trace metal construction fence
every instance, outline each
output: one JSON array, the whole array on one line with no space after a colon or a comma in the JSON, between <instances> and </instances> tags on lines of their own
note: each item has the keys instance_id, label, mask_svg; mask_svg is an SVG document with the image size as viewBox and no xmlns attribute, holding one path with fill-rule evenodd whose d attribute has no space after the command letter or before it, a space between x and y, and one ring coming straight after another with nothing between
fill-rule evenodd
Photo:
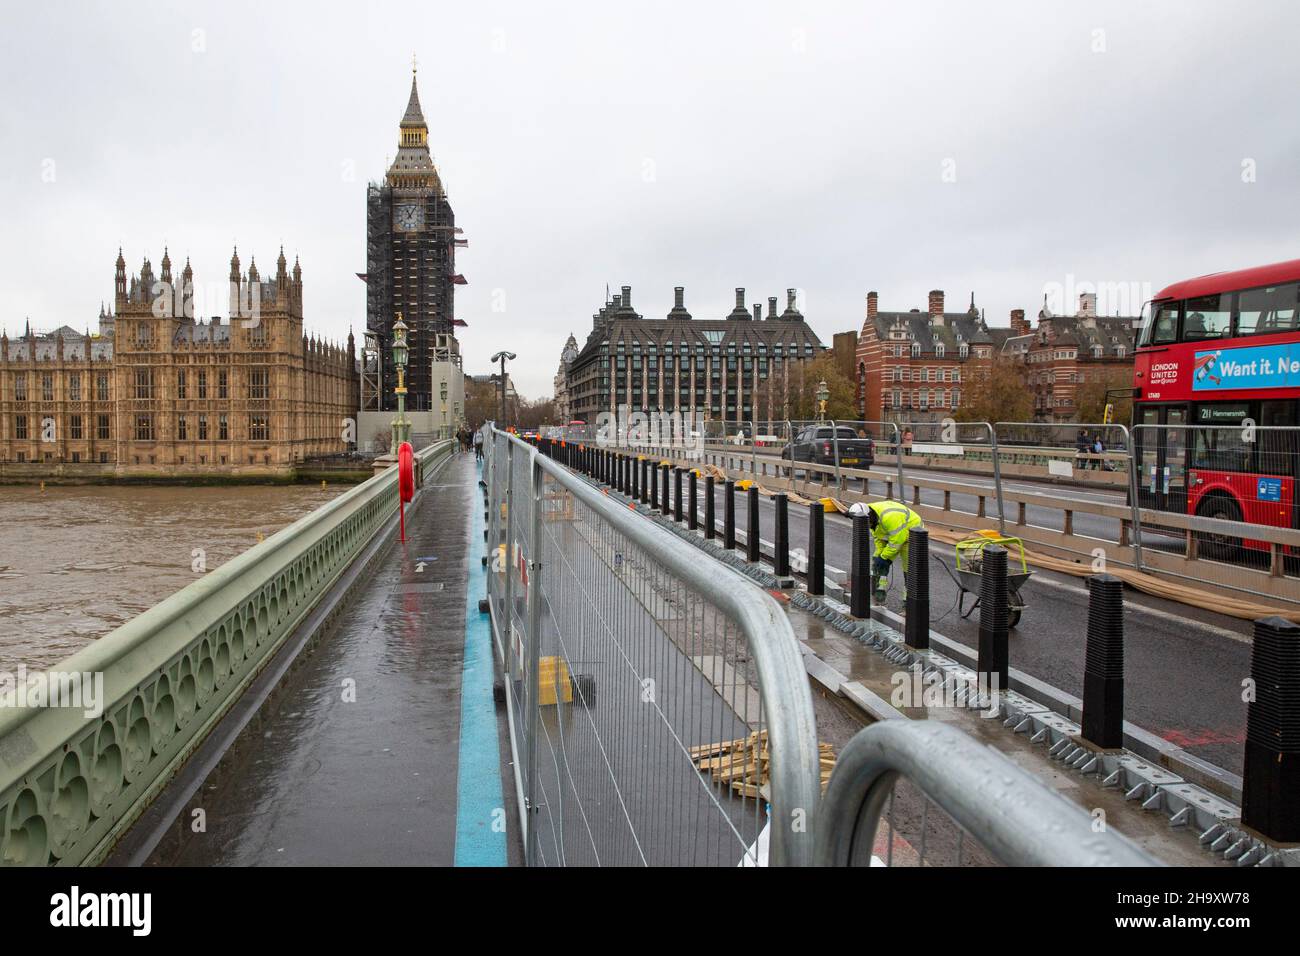
<instances>
[{"instance_id":1,"label":"metal construction fence","mask_svg":"<svg viewBox=\"0 0 1300 956\"><path fill-rule=\"evenodd\" d=\"M1224 591L1267 598L1274 604L1300 606L1300 428L1204 424L1141 424L1132 429L1115 423L958 422L950 419L937 422L823 420L717 424L705 429L704 439L687 448L665 443L645 451L687 461L697 461L812 497L851 494L896 499L921 508L928 518L962 531L990 529L1018 537L1045 555L1098 569L1109 566L1148 571L1186 582L1211 583Z\"/></svg>"},{"instance_id":2,"label":"metal construction fence","mask_svg":"<svg viewBox=\"0 0 1300 956\"><path fill-rule=\"evenodd\" d=\"M787 618L771 596L739 573L717 562L703 561L693 547L649 522L538 450L501 431L489 430L485 497L488 510L489 598L495 641L503 672L526 859L530 865L734 865L764 861L770 865L806 865L813 861L813 821L820 796L819 755L812 701L799 648Z\"/></svg>"},{"instance_id":3,"label":"metal construction fence","mask_svg":"<svg viewBox=\"0 0 1300 956\"><path fill-rule=\"evenodd\" d=\"M1008 758L939 720L879 722L859 732L842 750L823 802L817 841L817 864L829 866L966 866L997 865L1028 866L1154 866L1156 861L1109 828L1098 831L1092 815L1063 798Z\"/></svg>"},{"instance_id":4,"label":"metal construction fence","mask_svg":"<svg viewBox=\"0 0 1300 956\"><path fill-rule=\"evenodd\" d=\"M534 737L551 757L523 758L542 796L534 837L539 862L595 862L587 851L614 835L614 849L627 854L631 820L608 823L588 809L597 798L625 813L624 791L637 795L656 779L661 793L657 833L673 850L654 859L645 854L649 840L636 841L634 862L729 862L762 821L742 800L765 795L761 785L740 789L742 820L723 823L723 839L716 836L722 804L703 816L674 810L680 779L690 793L703 776L684 769L721 771L725 790L765 748L764 729L745 718L772 709L760 692L773 678L770 670L749 668L742 649L718 662L698 637L720 633L719 616L709 612L695 568L722 568L702 552L683 570L661 565L661 547L631 547L624 529L670 523L678 533L673 538L690 548L699 512L695 476L654 455L544 439L527 463L543 472L537 502L553 503L530 540L540 541L541 568L522 552L513 562L532 575L516 628L540 627L526 618L540 604L543 655L550 653L545 616L551 616L563 654L534 668L545 681L535 695L541 716ZM839 753L814 822L815 862L824 865L1150 865L1153 861L1118 835L1096 832L1092 817L1003 756L942 720L884 721L860 733ZM664 714L633 703L631 721L616 718L645 686L640 670L622 687L618 673L598 666L610 657L605 645L617 646L619 666L653 657L653 647L670 650L658 673L678 674L667 713L686 714L686 729L661 742L652 731ZM564 704L545 682L557 672L572 683L571 700L589 714L613 706L615 733L590 732L580 719L570 723L547 712ZM651 713L649 745L627 747L617 738L618 726L634 728L645 713ZM625 770L638 785L619 787L612 756L630 750L642 757ZM611 505L621 520L610 525L581 506L584 498ZM493 455L517 462L533 447L499 440ZM517 678L512 710L528 706L527 664ZM701 736L694 699L712 705L722 724L710 717ZM601 743L601 760L581 759L584 733ZM563 797L573 818L557 829L550 816ZM807 686L807 674L791 667L782 679L792 687ZM694 601L706 610L703 629L689 624ZM787 814L773 801L769 838ZM506 486L492 493L512 499L516 517L524 505ZM572 479L547 495L544 490L551 477ZM747 538L747 563L761 560ZM513 651L516 661L532 657L523 645ZM632 640L608 641L604 629ZM742 856L747 861L763 857L760 849ZM683 634L690 647L681 661ZM578 801L575 790L594 794ZM609 714L592 722L605 727ZM514 715L511 726L528 723ZM734 528L728 516L725 539Z\"/></svg>"}]
</instances>

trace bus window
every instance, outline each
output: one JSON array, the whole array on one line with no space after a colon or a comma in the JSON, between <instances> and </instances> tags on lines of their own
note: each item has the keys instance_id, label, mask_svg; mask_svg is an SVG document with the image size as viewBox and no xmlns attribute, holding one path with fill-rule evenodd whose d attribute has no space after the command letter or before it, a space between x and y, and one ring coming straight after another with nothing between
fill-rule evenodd
<instances>
[{"instance_id":1,"label":"bus window","mask_svg":"<svg viewBox=\"0 0 1300 956\"><path fill-rule=\"evenodd\" d=\"M1146 346L1151 344L1152 328L1152 323L1154 312L1153 305L1149 300L1142 305L1137 342L1138 346Z\"/></svg>"},{"instance_id":2,"label":"bus window","mask_svg":"<svg viewBox=\"0 0 1300 956\"><path fill-rule=\"evenodd\" d=\"M1231 294L1223 294L1190 299L1186 303L1186 311L1183 326L1183 340L1198 340L1223 337L1230 335L1231 315Z\"/></svg>"},{"instance_id":3,"label":"bus window","mask_svg":"<svg viewBox=\"0 0 1300 956\"><path fill-rule=\"evenodd\" d=\"M1300 478L1300 431L1296 428L1300 414L1294 400L1266 400L1261 403L1260 425L1264 427L1259 430L1260 460L1259 473L1269 475L1281 475Z\"/></svg>"},{"instance_id":4,"label":"bus window","mask_svg":"<svg viewBox=\"0 0 1300 956\"><path fill-rule=\"evenodd\" d=\"M1157 305L1152 331L1152 344L1170 344L1177 341L1181 304L1177 302L1167 302Z\"/></svg>"},{"instance_id":5,"label":"bus window","mask_svg":"<svg viewBox=\"0 0 1300 956\"><path fill-rule=\"evenodd\" d=\"M1191 464L1192 468L1220 471L1241 472L1250 471L1252 444L1243 440L1244 431L1241 427L1222 426L1218 427L1200 427L1195 429Z\"/></svg>"},{"instance_id":6,"label":"bus window","mask_svg":"<svg viewBox=\"0 0 1300 956\"><path fill-rule=\"evenodd\" d=\"M1239 313L1237 334L1242 335L1265 334L1298 330L1297 314L1300 309L1300 283L1291 283L1281 286L1248 290L1239 293Z\"/></svg>"}]
</instances>

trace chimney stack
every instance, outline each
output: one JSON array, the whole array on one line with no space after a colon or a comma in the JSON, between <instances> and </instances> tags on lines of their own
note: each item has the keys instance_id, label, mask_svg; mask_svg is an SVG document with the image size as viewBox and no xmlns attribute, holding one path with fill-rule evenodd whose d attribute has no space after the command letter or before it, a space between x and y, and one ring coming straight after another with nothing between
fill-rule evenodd
<instances>
[{"instance_id":1,"label":"chimney stack","mask_svg":"<svg viewBox=\"0 0 1300 956\"><path fill-rule=\"evenodd\" d=\"M777 297L769 297L768 302L768 313L767 317L770 321L777 318L776 306L777 304Z\"/></svg>"},{"instance_id":2,"label":"chimney stack","mask_svg":"<svg viewBox=\"0 0 1300 956\"><path fill-rule=\"evenodd\" d=\"M1013 335L1019 336L1030 334L1030 327L1028 322L1025 317L1025 311L1022 309L1013 309L1010 313L1010 324Z\"/></svg>"},{"instance_id":3,"label":"chimney stack","mask_svg":"<svg viewBox=\"0 0 1300 956\"><path fill-rule=\"evenodd\" d=\"M803 317L796 307L797 292L797 288L787 288L787 305L786 310L782 313L781 318L790 321L802 321Z\"/></svg>"},{"instance_id":4,"label":"chimney stack","mask_svg":"<svg viewBox=\"0 0 1300 956\"><path fill-rule=\"evenodd\" d=\"M631 308L631 287L626 285L622 287L622 304L624 308Z\"/></svg>"},{"instance_id":5,"label":"chimney stack","mask_svg":"<svg viewBox=\"0 0 1300 956\"><path fill-rule=\"evenodd\" d=\"M761 321L762 317L762 306L760 302L757 302L752 305L753 311L753 317L755 321Z\"/></svg>"},{"instance_id":6,"label":"chimney stack","mask_svg":"<svg viewBox=\"0 0 1300 956\"><path fill-rule=\"evenodd\" d=\"M1086 292L1079 295L1079 310L1078 315L1081 317L1096 317L1096 293Z\"/></svg>"},{"instance_id":7,"label":"chimney stack","mask_svg":"<svg viewBox=\"0 0 1300 956\"><path fill-rule=\"evenodd\" d=\"M941 317L944 312L944 292L941 290L933 290L929 292L928 305L928 309L930 317Z\"/></svg>"},{"instance_id":8,"label":"chimney stack","mask_svg":"<svg viewBox=\"0 0 1300 956\"><path fill-rule=\"evenodd\" d=\"M732 311L727 317L730 320L749 320L751 316L745 303L745 289L742 287L737 287L735 291L735 305Z\"/></svg>"},{"instance_id":9,"label":"chimney stack","mask_svg":"<svg viewBox=\"0 0 1300 956\"><path fill-rule=\"evenodd\" d=\"M666 317L671 320L690 320L691 316L684 306L684 287L674 287L674 305Z\"/></svg>"},{"instance_id":10,"label":"chimney stack","mask_svg":"<svg viewBox=\"0 0 1300 956\"><path fill-rule=\"evenodd\" d=\"M869 291L867 295L867 318L876 318L878 309L878 295L876 291Z\"/></svg>"}]
</instances>

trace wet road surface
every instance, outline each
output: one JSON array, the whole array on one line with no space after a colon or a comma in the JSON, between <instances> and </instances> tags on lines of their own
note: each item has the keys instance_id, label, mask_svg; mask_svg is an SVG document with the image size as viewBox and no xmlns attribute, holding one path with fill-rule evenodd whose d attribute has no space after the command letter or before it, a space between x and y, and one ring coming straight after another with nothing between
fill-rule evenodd
<instances>
[{"instance_id":1,"label":"wet road surface","mask_svg":"<svg viewBox=\"0 0 1300 956\"><path fill-rule=\"evenodd\" d=\"M1125 718L1231 772L1242 772L1246 706L1242 698L1242 681L1249 676L1251 623L1126 590ZM1021 590L1028 606L1010 642L1010 665L1072 694L1081 697L1088 598L1084 580L1035 569L1034 576ZM940 633L973 649L978 643L978 611L964 620L956 610L958 590L943 565L953 566L951 548L935 542L931 550L931 626ZM851 521L839 514L826 514L826 563L847 572L851 562ZM789 506L791 547L807 548L807 506ZM775 508L770 498L760 497L760 533L770 540ZM886 605L894 611L903 612L901 579L895 570ZM742 494L737 493L736 528L746 530L747 512ZM722 528L723 490L715 486L717 526Z\"/></svg>"}]
</instances>

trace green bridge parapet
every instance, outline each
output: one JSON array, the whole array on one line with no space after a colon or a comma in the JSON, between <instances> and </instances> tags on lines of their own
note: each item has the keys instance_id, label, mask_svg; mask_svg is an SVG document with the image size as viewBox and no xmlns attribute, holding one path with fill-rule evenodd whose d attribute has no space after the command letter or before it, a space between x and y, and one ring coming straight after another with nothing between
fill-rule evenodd
<instances>
[{"instance_id":1,"label":"green bridge parapet","mask_svg":"<svg viewBox=\"0 0 1300 956\"><path fill-rule=\"evenodd\" d=\"M398 508L397 468L378 474L278 532L66 659L48 673L56 682L74 674L103 675L102 713L88 717L83 707L0 707L0 865L91 865L100 863L283 644ZM452 442L444 440L417 452L419 474L427 473L452 453Z\"/></svg>"}]
</instances>

